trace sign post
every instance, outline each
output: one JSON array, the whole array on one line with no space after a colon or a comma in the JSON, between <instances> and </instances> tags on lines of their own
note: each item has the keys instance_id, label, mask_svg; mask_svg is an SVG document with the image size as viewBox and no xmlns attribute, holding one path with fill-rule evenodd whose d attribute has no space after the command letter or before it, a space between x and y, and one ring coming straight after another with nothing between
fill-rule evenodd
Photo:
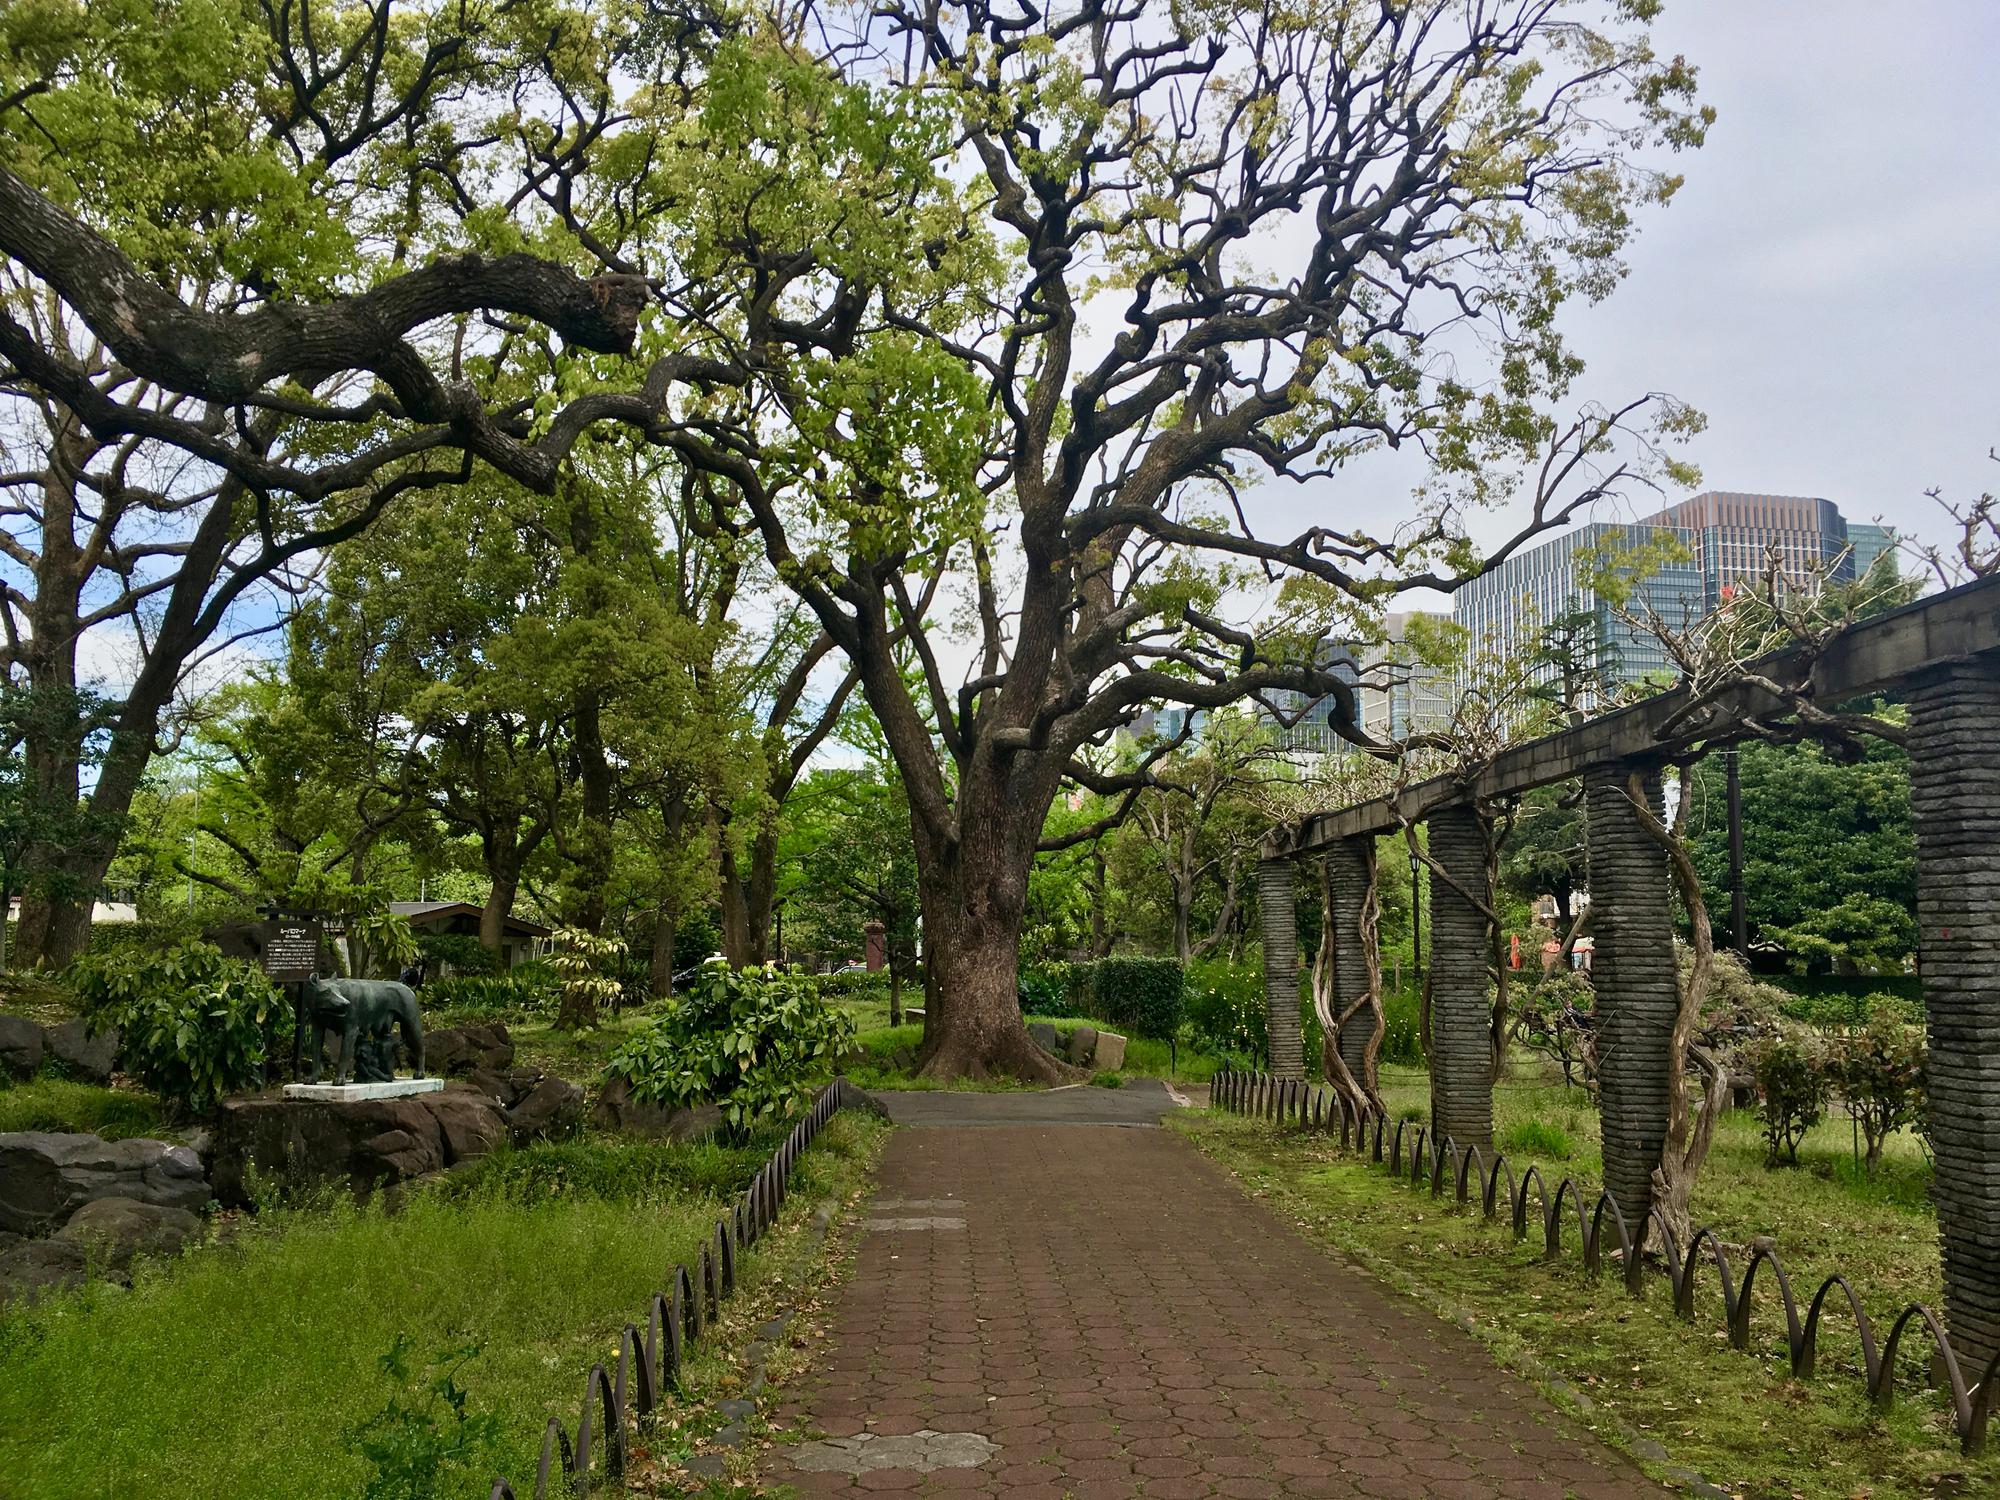
<instances>
[{"instance_id":1,"label":"sign post","mask_svg":"<svg viewBox=\"0 0 2000 1500\"><path fill-rule=\"evenodd\" d=\"M322 936L320 923L309 919L277 917L263 923L263 945L260 964L267 977L288 987L293 998L294 1012L292 1059L292 1077L301 1076L306 1018L302 981L316 977Z\"/></svg>"}]
</instances>

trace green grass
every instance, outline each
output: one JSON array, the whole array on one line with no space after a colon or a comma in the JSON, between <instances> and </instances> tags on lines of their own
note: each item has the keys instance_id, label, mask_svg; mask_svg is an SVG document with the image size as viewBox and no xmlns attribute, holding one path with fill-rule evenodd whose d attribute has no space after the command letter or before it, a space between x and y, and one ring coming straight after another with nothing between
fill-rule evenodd
<instances>
[{"instance_id":1,"label":"green grass","mask_svg":"<svg viewBox=\"0 0 2000 1500\"><path fill-rule=\"evenodd\" d=\"M1324 1141L1215 1113L1178 1121L1203 1148L1308 1231L1466 1325L1504 1360L1588 1397L1581 1419L1615 1442L1635 1433L1745 1500L1835 1500L1985 1493L2000 1480L2000 1460L1962 1458L1945 1407L1922 1390L1922 1352L1905 1352L1897 1408L1884 1418L1872 1412L1857 1374L1858 1341L1831 1318L1822 1333L1818 1377L1798 1383L1788 1377L1781 1306L1763 1277L1756 1292L1751 1354L1729 1348L1712 1276L1701 1282L1694 1326L1676 1320L1663 1278L1651 1278L1642 1301L1627 1298L1614 1268L1595 1284L1584 1273L1571 1230L1558 1263L1541 1260L1539 1231L1519 1245L1507 1229L1429 1198ZM1834 1269L1848 1275L1884 1338L1889 1317L1912 1300L1936 1302L1940 1291L1935 1224L1917 1190L1925 1171L1914 1143L1899 1140L1874 1181L1852 1174L1844 1120L1809 1137L1801 1169L1767 1169L1754 1115L1727 1116L1695 1197L1695 1215L1737 1245L1763 1233L1774 1237L1802 1300ZM1496 1091L1496 1124L1502 1141L1560 1134L1573 1145L1571 1160L1505 1145L1517 1169L1533 1158L1595 1186L1601 1167L1596 1119L1586 1096L1516 1075ZM1428 1082L1416 1069L1384 1070L1392 1113L1420 1104Z\"/></svg>"},{"instance_id":2,"label":"green grass","mask_svg":"<svg viewBox=\"0 0 2000 1500\"><path fill-rule=\"evenodd\" d=\"M95 1134L107 1139L146 1137L174 1139L174 1133L163 1126L160 1107L151 1095L126 1090L119 1090L44 1076L28 1081L0 1085L0 1132L33 1131Z\"/></svg>"},{"instance_id":3,"label":"green grass","mask_svg":"<svg viewBox=\"0 0 2000 1500\"><path fill-rule=\"evenodd\" d=\"M559 1146L495 1161L483 1189L418 1194L396 1215L355 1207L267 1213L226 1243L143 1272L131 1290L100 1283L0 1320L0 1493L14 1500L66 1497L354 1497L368 1484L369 1466L349 1451L342 1434L383 1407L395 1389L376 1365L400 1334L409 1336L414 1364L471 1341L484 1348L459 1375L474 1408L501 1416L501 1470L529 1487L547 1418L574 1425L588 1364L615 1357L615 1335L667 1281L670 1266L697 1256L723 1205L713 1196L672 1192L675 1181L736 1183L742 1164L710 1148L689 1148L689 1163L667 1171L649 1153L681 1148L603 1148L613 1159L590 1167ZM800 1160L794 1192L813 1196L863 1171L879 1127L843 1113ZM493 1475L466 1475L450 1495L483 1500Z\"/></svg>"}]
</instances>

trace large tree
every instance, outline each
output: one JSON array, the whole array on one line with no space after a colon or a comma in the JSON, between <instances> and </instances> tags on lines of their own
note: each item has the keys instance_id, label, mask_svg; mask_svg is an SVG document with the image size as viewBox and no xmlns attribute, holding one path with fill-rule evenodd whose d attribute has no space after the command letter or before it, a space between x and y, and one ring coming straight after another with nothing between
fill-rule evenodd
<instances>
[{"instance_id":1,"label":"large tree","mask_svg":"<svg viewBox=\"0 0 2000 1500\"><path fill-rule=\"evenodd\" d=\"M1483 562L1465 540L1464 509L1525 487L1523 540L1619 486L1632 470L1611 450L1646 400L1557 418L1579 368L1556 329L1564 300L1610 289L1635 209L1674 190L1643 152L1699 140L1690 68L1650 52L1651 0L1576 7L1562 2L1199 6L824 5L654 19L625 34L622 11L420 9L378 3L311 30L289 6L232 15L254 83L191 84L246 113L230 139L284 188L235 218L271 236L292 212L328 254L206 281L148 253L149 202L73 182L43 142L56 101L88 70L21 50L0 92L0 251L26 287L103 350L98 381L12 307L0 321L0 357L99 440L178 450L283 550L302 513L327 533L364 524L397 493L490 468L533 491L557 493L584 432L623 422L706 475L856 671L907 788L933 972L926 1069L1044 1071L1014 1008L1014 965L1027 873L1064 777L1093 775L1080 755L1157 699L1213 709L1268 689L1344 694L1318 650L1325 608L1247 630L1248 602L1183 560L1202 549L1373 609L1400 589L1451 586ZM1352 520L1278 532L1250 521L1252 479L1318 480L1384 443L1423 449L1436 470L1400 523ZM929 619L930 579L962 565L971 674L955 685ZM171 162L191 184L213 155L185 150Z\"/></svg>"},{"instance_id":2,"label":"large tree","mask_svg":"<svg viewBox=\"0 0 2000 1500\"><path fill-rule=\"evenodd\" d=\"M1500 475L1530 468L1522 538L1563 520L1626 476L1608 450L1641 403L1555 420L1578 366L1555 330L1560 303L1610 287L1635 206L1670 195L1675 181L1637 164L1643 145L1699 140L1690 69L1654 58L1645 41L1651 3L1614 4L1609 27L1593 29L1560 5L1222 4L1163 12L1139 5L886 4L865 16L823 6L809 35L838 38L809 68L796 49L763 67L760 93L718 135L709 220L690 234L691 297L708 309L733 286L723 362L756 372L723 439L712 399L655 424L659 437L735 483L777 568L855 665L908 788L934 985L923 1058L926 1072L1047 1071L1019 1025L1014 978L1028 872L1064 778L1104 795L1144 787L1152 766L1101 776L1082 757L1154 701L1211 709L1270 690L1346 695L1317 648L1345 605L1458 582L1482 564L1464 539L1463 509L1510 491ZM1388 443L1423 448L1435 465L1412 515L1382 526L1363 518L1278 535L1250 520L1252 481L1327 479L1358 453ZM1201 552L1313 584L1326 608L1256 632L1225 618L1239 598L1186 559ZM939 570L963 565L970 672L956 682L919 603ZM899 671L898 633L915 643L919 671Z\"/></svg>"}]
</instances>

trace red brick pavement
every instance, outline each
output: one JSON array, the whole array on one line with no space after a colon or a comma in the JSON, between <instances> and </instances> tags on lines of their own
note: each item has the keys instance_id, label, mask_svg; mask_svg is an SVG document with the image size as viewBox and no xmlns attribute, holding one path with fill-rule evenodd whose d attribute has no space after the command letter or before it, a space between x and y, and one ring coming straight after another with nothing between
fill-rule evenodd
<instances>
[{"instance_id":1,"label":"red brick pavement","mask_svg":"<svg viewBox=\"0 0 2000 1500\"><path fill-rule=\"evenodd\" d=\"M867 1231L840 1305L829 1359L791 1410L831 1435L979 1432L999 1447L981 1468L810 1473L781 1460L776 1474L804 1496L1009 1494L1020 1498L1345 1496L1612 1500L1667 1494L1492 1360L1471 1337L1312 1246L1177 1136L1157 1129L1012 1126L898 1129L885 1151L877 1200L925 1200L880 1209L881 1218L962 1218L965 1226Z\"/></svg>"}]
</instances>

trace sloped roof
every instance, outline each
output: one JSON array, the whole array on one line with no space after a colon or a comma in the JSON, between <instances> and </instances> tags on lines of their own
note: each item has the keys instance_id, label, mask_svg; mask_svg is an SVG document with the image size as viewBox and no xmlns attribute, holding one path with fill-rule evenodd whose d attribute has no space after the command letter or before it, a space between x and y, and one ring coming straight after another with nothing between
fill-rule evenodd
<instances>
[{"instance_id":1,"label":"sloped roof","mask_svg":"<svg viewBox=\"0 0 2000 1500\"><path fill-rule=\"evenodd\" d=\"M481 908L470 903L446 901L393 901L387 904L391 913L403 917L416 925L442 918L469 916L477 920L482 914ZM535 937L548 936L553 928L510 914L504 919L507 932Z\"/></svg>"}]
</instances>

